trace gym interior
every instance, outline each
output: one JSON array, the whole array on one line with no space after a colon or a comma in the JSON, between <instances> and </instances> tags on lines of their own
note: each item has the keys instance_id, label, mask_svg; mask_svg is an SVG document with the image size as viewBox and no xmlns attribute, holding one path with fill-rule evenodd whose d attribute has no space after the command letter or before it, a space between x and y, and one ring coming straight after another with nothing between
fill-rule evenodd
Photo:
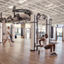
<instances>
[{"instance_id":1,"label":"gym interior","mask_svg":"<svg viewBox=\"0 0 64 64\"><path fill-rule=\"evenodd\" d=\"M0 0L0 64L64 64L64 50L63 52L64 46L64 0ZM46 45L44 47L44 44L41 45L41 43L46 43L46 44L52 46L50 47L45 47ZM10 28L8 33L8 31L7 31L8 27ZM12 42L12 46L10 46L10 42ZM47 36L45 39L45 34L47 34ZM53 52L49 51L52 49L53 49ZM4 47L4 42L6 42L5 46ZM51 47L56 46L53 48ZM10 37L10 39L7 38Z\"/></svg>"}]
</instances>

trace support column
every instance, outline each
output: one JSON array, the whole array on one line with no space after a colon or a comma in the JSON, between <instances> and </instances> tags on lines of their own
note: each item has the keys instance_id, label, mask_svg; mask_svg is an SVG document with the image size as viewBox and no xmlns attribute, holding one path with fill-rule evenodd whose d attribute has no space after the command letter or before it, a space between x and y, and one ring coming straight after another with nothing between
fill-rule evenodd
<instances>
[{"instance_id":1,"label":"support column","mask_svg":"<svg viewBox=\"0 0 64 64\"><path fill-rule=\"evenodd\" d=\"M4 41L5 40L7 36L6 27L5 18L2 22L2 40Z\"/></svg>"},{"instance_id":2,"label":"support column","mask_svg":"<svg viewBox=\"0 0 64 64\"><path fill-rule=\"evenodd\" d=\"M34 50L34 24L32 22L31 27L31 49Z\"/></svg>"},{"instance_id":3,"label":"support column","mask_svg":"<svg viewBox=\"0 0 64 64\"><path fill-rule=\"evenodd\" d=\"M57 27L55 25L53 28L53 37L56 42L57 40Z\"/></svg>"},{"instance_id":4,"label":"support column","mask_svg":"<svg viewBox=\"0 0 64 64\"><path fill-rule=\"evenodd\" d=\"M56 28L56 42L57 40L57 26Z\"/></svg>"},{"instance_id":5,"label":"support column","mask_svg":"<svg viewBox=\"0 0 64 64\"><path fill-rule=\"evenodd\" d=\"M33 20L34 23L31 23L31 51L35 51L36 39L36 22L35 24L36 20L36 16L34 14L32 21L34 18L34 22Z\"/></svg>"},{"instance_id":6,"label":"support column","mask_svg":"<svg viewBox=\"0 0 64 64\"><path fill-rule=\"evenodd\" d=\"M0 44L2 41L2 23L0 23Z\"/></svg>"},{"instance_id":7,"label":"support column","mask_svg":"<svg viewBox=\"0 0 64 64\"><path fill-rule=\"evenodd\" d=\"M48 39L47 44L51 43L50 42L51 36L51 22L49 16L46 21L46 32L48 35Z\"/></svg>"},{"instance_id":8,"label":"support column","mask_svg":"<svg viewBox=\"0 0 64 64\"><path fill-rule=\"evenodd\" d=\"M64 25L62 28L62 41L64 41Z\"/></svg>"},{"instance_id":9,"label":"support column","mask_svg":"<svg viewBox=\"0 0 64 64\"><path fill-rule=\"evenodd\" d=\"M51 39L56 41L57 39L57 30L56 26L51 26Z\"/></svg>"},{"instance_id":10,"label":"support column","mask_svg":"<svg viewBox=\"0 0 64 64\"><path fill-rule=\"evenodd\" d=\"M0 14L0 44L2 41L2 19L1 21L2 17L2 11Z\"/></svg>"},{"instance_id":11,"label":"support column","mask_svg":"<svg viewBox=\"0 0 64 64\"><path fill-rule=\"evenodd\" d=\"M51 38L53 38L53 37L54 33L53 35L54 31L53 26L51 26Z\"/></svg>"},{"instance_id":12,"label":"support column","mask_svg":"<svg viewBox=\"0 0 64 64\"><path fill-rule=\"evenodd\" d=\"M25 36L25 23L22 23L21 26L21 38L24 38Z\"/></svg>"},{"instance_id":13,"label":"support column","mask_svg":"<svg viewBox=\"0 0 64 64\"><path fill-rule=\"evenodd\" d=\"M13 23L11 25L11 29L10 29L12 36L11 41L14 42L15 36L15 27Z\"/></svg>"},{"instance_id":14,"label":"support column","mask_svg":"<svg viewBox=\"0 0 64 64\"><path fill-rule=\"evenodd\" d=\"M49 19L49 44L51 42L51 38L52 32L51 31L52 25L52 21L53 20Z\"/></svg>"}]
</instances>

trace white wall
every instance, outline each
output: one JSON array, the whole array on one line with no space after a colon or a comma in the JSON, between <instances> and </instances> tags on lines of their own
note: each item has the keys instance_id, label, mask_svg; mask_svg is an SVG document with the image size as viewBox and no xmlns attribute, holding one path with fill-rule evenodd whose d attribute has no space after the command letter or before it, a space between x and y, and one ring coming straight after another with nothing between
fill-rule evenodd
<instances>
[{"instance_id":1,"label":"white wall","mask_svg":"<svg viewBox=\"0 0 64 64\"><path fill-rule=\"evenodd\" d=\"M2 42L2 23L0 23L0 42Z\"/></svg>"}]
</instances>

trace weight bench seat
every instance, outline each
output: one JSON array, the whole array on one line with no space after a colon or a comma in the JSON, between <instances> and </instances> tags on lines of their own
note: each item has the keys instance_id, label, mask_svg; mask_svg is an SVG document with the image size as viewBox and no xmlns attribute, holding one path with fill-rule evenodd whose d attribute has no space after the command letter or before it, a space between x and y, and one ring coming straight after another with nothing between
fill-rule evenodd
<instances>
[{"instance_id":1,"label":"weight bench seat","mask_svg":"<svg viewBox=\"0 0 64 64\"><path fill-rule=\"evenodd\" d=\"M38 44L37 43L36 47L44 47L42 46Z\"/></svg>"}]
</instances>

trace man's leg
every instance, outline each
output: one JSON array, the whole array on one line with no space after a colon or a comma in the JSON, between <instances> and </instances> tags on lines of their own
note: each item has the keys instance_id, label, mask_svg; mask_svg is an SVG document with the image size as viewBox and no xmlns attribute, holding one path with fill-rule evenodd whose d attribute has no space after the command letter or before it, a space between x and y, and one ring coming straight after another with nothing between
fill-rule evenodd
<instances>
[{"instance_id":1,"label":"man's leg","mask_svg":"<svg viewBox=\"0 0 64 64\"><path fill-rule=\"evenodd\" d=\"M55 51L55 44L50 44L48 45L50 49L50 53L51 52Z\"/></svg>"},{"instance_id":2,"label":"man's leg","mask_svg":"<svg viewBox=\"0 0 64 64\"><path fill-rule=\"evenodd\" d=\"M55 51L55 44L53 44L53 51Z\"/></svg>"},{"instance_id":3,"label":"man's leg","mask_svg":"<svg viewBox=\"0 0 64 64\"><path fill-rule=\"evenodd\" d=\"M41 45L41 40L39 40L39 44Z\"/></svg>"},{"instance_id":4,"label":"man's leg","mask_svg":"<svg viewBox=\"0 0 64 64\"><path fill-rule=\"evenodd\" d=\"M50 44L46 46L45 45L45 49L50 49L50 54L53 55L57 56L58 55L54 52L55 50L55 45Z\"/></svg>"},{"instance_id":5,"label":"man's leg","mask_svg":"<svg viewBox=\"0 0 64 64\"><path fill-rule=\"evenodd\" d=\"M47 45L46 44L45 49L50 49L50 51L51 53L53 49L52 45Z\"/></svg>"},{"instance_id":6,"label":"man's leg","mask_svg":"<svg viewBox=\"0 0 64 64\"><path fill-rule=\"evenodd\" d=\"M43 46L41 43L42 40L39 40L39 43L42 48Z\"/></svg>"},{"instance_id":7,"label":"man's leg","mask_svg":"<svg viewBox=\"0 0 64 64\"><path fill-rule=\"evenodd\" d=\"M55 44L53 44L52 47L53 50L51 55L56 56L57 56L57 53L55 51Z\"/></svg>"},{"instance_id":8,"label":"man's leg","mask_svg":"<svg viewBox=\"0 0 64 64\"><path fill-rule=\"evenodd\" d=\"M8 40L10 44L11 47L12 45L11 39L8 39Z\"/></svg>"},{"instance_id":9,"label":"man's leg","mask_svg":"<svg viewBox=\"0 0 64 64\"><path fill-rule=\"evenodd\" d=\"M50 45L49 44L50 48L50 52L52 52L52 48L54 48Z\"/></svg>"},{"instance_id":10,"label":"man's leg","mask_svg":"<svg viewBox=\"0 0 64 64\"><path fill-rule=\"evenodd\" d=\"M5 44L7 40L8 39L4 39L3 42L4 47L5 45Z\"/></svg>"}]
</instances>

